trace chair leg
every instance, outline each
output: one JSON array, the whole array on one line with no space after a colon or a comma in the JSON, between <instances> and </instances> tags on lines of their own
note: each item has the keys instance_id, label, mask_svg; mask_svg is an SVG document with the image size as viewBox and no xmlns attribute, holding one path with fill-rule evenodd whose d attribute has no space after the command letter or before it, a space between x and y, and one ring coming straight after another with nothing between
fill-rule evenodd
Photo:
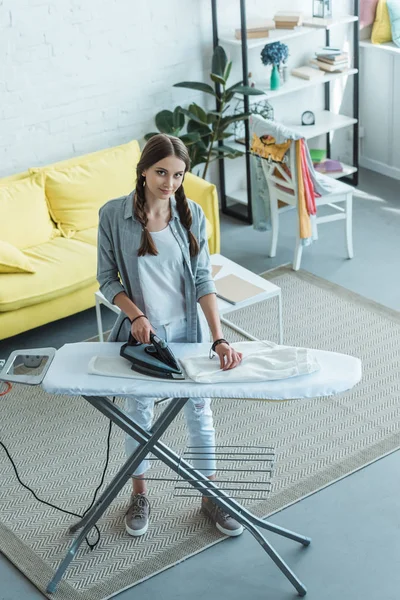
<instances>
[{"instance_id":1,"label":"chair leg","mask_svg":"<svg viewBox=\"0 0 400 600\"><path fill-rule=\"evenodd\" d=\"M352 194L348 194L346 202L346 217L345 221L346 225L346 240L348 256L349 259L353 258L354 254L353 249L352 226Z\"/></svg>"},{"instance_id":2,"label":"chair leg","mask_svg":"<svg viewBox=\"0 0 400 600\"><path fill-rule=\"evenodd\" d=\"M279 217L277 199L274 195L271 194L270 197L271 224L272 230L271 243L269 255L271 257L275 257L276 255L278 237L279 229Z\"/></svg>"},{"instance_id":3,"label":"chair leg","mask_svg":"<svg viewBox=\"0 0 400 600\"><path fill-rule=\"evenodd\" d=\"M300 267L303 249L302 241L301 240L298 234L297 234L295 251L294 254L293 266L293 270L297 271Z\"/></svg>"}]
</instances>

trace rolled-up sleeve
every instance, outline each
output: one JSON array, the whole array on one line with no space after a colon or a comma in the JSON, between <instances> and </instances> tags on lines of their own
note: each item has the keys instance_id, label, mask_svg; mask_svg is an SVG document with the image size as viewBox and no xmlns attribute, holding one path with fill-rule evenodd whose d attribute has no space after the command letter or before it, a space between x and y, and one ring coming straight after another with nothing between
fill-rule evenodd
<instances>
[{"instance_id":1,"label":"rolled-up sleeve","mask_svg":"<svg viewBox=\"0 0 400 600\"><path fill-rule=\"evenodd\" d=\"M113 247L111 231L111 223L107 214L100 210L99 218L98 239L97 272L97 279L100 286L100 290L106 299L112 304L115 296L121 292L125 292L125 289L121 283Z\"/></svg>"},{"instance_id":2,"label":"rolled-up sleeve","mask_svg":"<svg viewBox=\"0 0 400 600\"><path fill-rule=\"evenodd\" d=\"M206 220L205 216L200 206L198 206L198 216L200 223L199 244L200 248L198 257L198 261L195 280L197 301L203 296L212 293L216 293L216 288L212 276L212 270L208 247Z\"/></svg>"}]
</instances>

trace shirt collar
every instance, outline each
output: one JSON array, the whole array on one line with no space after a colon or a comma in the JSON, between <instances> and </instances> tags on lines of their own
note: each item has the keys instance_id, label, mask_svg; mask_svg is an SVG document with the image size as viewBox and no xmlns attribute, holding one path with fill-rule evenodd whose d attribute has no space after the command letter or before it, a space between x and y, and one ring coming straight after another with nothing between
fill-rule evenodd
<instances>
[{"instance_id":1,"label":"shirt collar","mask_svg":"<svg viewBox=\"0 0 400 600\"><path fill-rule=\"evenodd\" d=\"M124 216L125 219L131 218L135 221L138 221L135 217L133 208L134 196L134 190L126 197L125 203ZM179 215L176 204L176 200L174 196L171 196L170 200L171 208L171 219L179 219Z\"/></svg>"}]
</instances>

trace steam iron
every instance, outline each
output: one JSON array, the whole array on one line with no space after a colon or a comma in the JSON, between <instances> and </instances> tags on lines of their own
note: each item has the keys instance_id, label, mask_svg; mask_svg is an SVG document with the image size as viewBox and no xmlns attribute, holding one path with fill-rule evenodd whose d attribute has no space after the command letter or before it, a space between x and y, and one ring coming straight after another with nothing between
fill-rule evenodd
<instances>
[{"instance_id":1,"label":"steam iron","mask_svg":"<svg viewBox=\"0 0 400 600\"><path fill-rule=\"evenodd\" d=\"M150 333L151 345L144 345L139 342L130 334L128 342L121 347L120 351L120 355L132 363L131 369L145 375L162 379L177 380L185 379L184 373L181 369L177 360L165 341L154 334Z\"/></svg>"}]
</instances>

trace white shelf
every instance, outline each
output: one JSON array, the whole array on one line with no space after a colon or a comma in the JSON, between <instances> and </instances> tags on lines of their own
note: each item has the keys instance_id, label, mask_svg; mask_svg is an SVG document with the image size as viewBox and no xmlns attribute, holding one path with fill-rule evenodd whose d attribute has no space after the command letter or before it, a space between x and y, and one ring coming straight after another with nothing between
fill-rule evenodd
<instances>
[{"instance_id":1,"label":"white shelf","mask_svg":"<svg viewBox=\"0 0 400 600\"><path fill-rule=\"evenodd\" d=\"M365 40L360 42L360 47L369 48L395 54L400 54L400 49L397 45L392 42L390 42L382 44L374 44L369 40Z\"/></svg>"},{"instance_id":2,"label":"white shelf","mask_svg":"<svg viewBox=\"0 0 400 600\"><path fill-rule=\"evenodd\" d=\"M321 25L321 27L309 27L303 26L297 27L293 30L277 29L272 29L269 33L269 37L265 38L251 39L247 40L247 49L259 48L271 43L278 41L285 41L294 38L312 33L321 29L330 29L338 25L354 22L358 20L357 17L350 15L345 15L336 19L332 19L328 25ZM241 41L232 36L221 36L219 39L219 43L235 46L241 46Z\"/></svg>"},{"instance_id":3,"label":"white shelf","mask_svg":"<svg viewBox=\"0 0 400 600\"><path fill-rule=\"evenodd\" d=\"M299 134L307 140L339 129L347 127L356 123L357 119L343 115L337 114L325 110L315 113L315 125L304 126L289 120L285 120L281 123L292 131Z\"/></svg>"},{"instance_id":4,"label":"white shelf","mask_svg":"<svg viewBox=\"0 0 400 600\"><path fill-rule=\"evenodd\" d=\"M317 79L307 80L291 75L289 75L288 80L284 83L281 86L278 90L273 90L265 89L265 95L250 96L249 99L250 104L255 103L263 99L272 100L279 96L282 96L293 92L297 92L307 88L333 81L349 76L355 75L359 71L356 69L344 69L343 71L332 73L326 73ZM243 97L239 94L234 96L241 99ZM322 70L321 73L325 73Z\"/></svg>"},{"instance_id":5,"label":"white shelf","mask_svg":"<svg viewBox=\"0 0 400 600\"><path fill-rule=\"evenodd\" d=\"M307 140L336 130L350 126L357 122L358 120L347 116L333 113L329 111L321 111L315 113L316 124L311 126L298 125L298 123L294 124L287 121L282 122L282 124L292 131L299 134ZM235 141L227 139L225 144L244 153L245 153L245 145Z\"/></svg>"},{"instance_id":6,"label":"white shelf","mask_svg":"<svg viewBox=\"0 0 400 600\"><path fill-rule=\"evenodd\" d=\"M247 188L240 188L226 194L227 198L236 202L237 203L247 205ZM347 165L344 163L342 163L343 168L342 172L327 174L329 173L324 174L335 179L339 179L350 175L356 172L357 168L353 166Z\"/></svg>"}]
</instances>

